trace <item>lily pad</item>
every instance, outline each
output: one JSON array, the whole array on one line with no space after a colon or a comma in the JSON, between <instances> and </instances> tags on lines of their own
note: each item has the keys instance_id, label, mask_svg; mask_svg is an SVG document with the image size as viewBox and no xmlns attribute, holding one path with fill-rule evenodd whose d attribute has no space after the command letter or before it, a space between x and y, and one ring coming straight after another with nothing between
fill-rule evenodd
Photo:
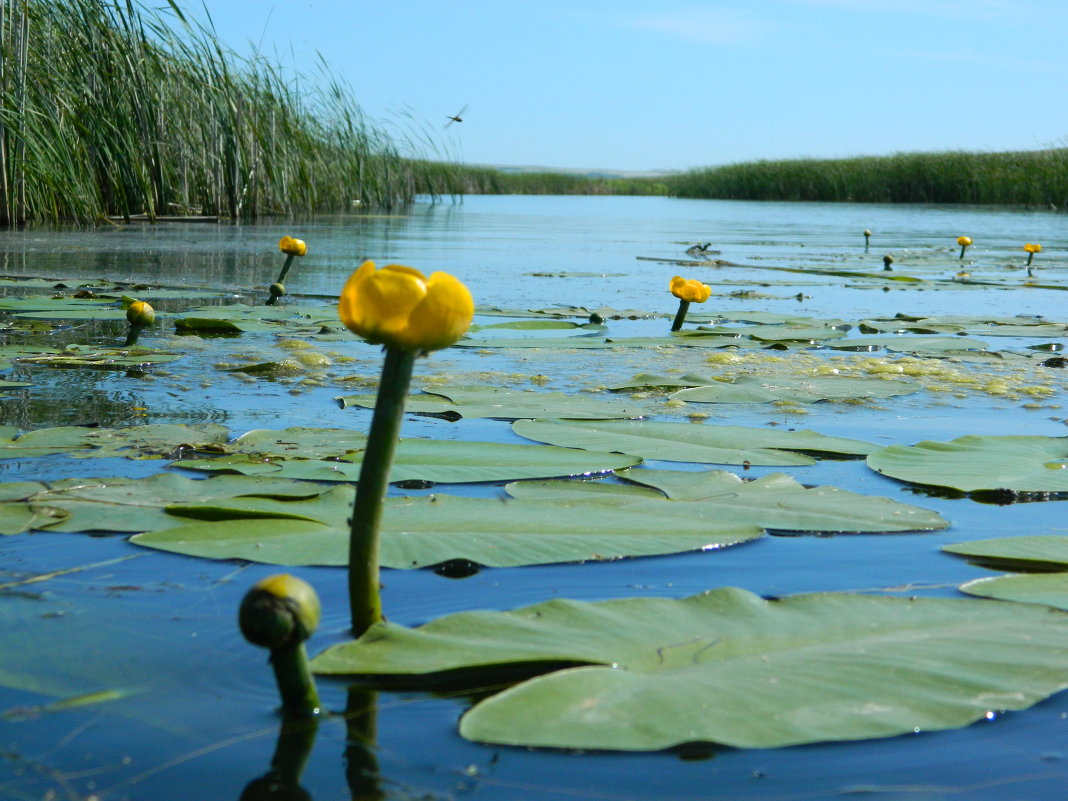
<instances>
[{"instance_id":1,"label":"lily pad","mask_svg":"<svg viewBox=\"0 0 1068 801\"><path fill-rule=\"evenodd\" d=\"M405 439L398 444L390 477L391 482L426 481L438 483L465 483L598 474L633 466L640 462L640 458L619 454L508 443ZM360 474L360 453L350 453L337 460L323 460L239 455L207 460L183 460L173 464L178 467L209 472L236 472L242 474L325 481L356 481Z\"/></svg>"},{"instance_id":2,"label":"lily pad","mask_svg":"<svg viewBox=\"0 0 1068 801\"><path fill-rule=\"evenodd\" d=\"M177 504L236 498L275 498L304 499L316 497L326 490L302 482L233 476L221 476L202 481L165 473L142 479L111 478L99 479L65 479L37 489L20 499L0 502L0 515L21 502L32 515L21 530L40 529L68 532L142 532L174 527L187 522L174 515L181 513Z\"/></svg>"},{"instance_id":3,"label":"lily pad","mask_svg":"<svg viewBox=\"0 0 1068 801\"><path fill-rule=\"evenodd\" d=\"M714 742L737 747L766 748L824 741L854 740L966 726L993 711L1025 708L1068 686L1068 614L1044 607L964 599L898 598L844 594L813 594L768 601L741 589L724 588L683 599L638 598L590 603L560 599L508 612L462 612L411 629L389 623L377 624L356 641L332 647L313 660L315 672L398 680L415 685L491 683L494 676L545 673L484 700L463 716L459 733L475 741L537 747L631 750L658 750L689 742Z\"/></svg>"},{"instance_id":4,"label":"lily pad","mask_svg":"<svg viewBox=\"0 0 1068 801\"><path fill-rule=\"evenodd\" d=\"M208 423L191 425L169 424L151 424L119 429L98 428L77 426L39 429L20 434L16 426L0 426L0 458L24 458L53 454L64 454L78 458L125 456L133 458L159 458L185 448L202 447L207 444L225 442L227 438L227 430L223 426Z\"/></svg>"},{"instance_id":5,"label":"lily pad","mask_svg":"<svg viewBox=\"0 0 1068 801\"><path fill-rule=\"evenodd\" d=\"M742 376L731 382L719 382L706 386L695 387L678 391L670 395L672 399L690 402L713 403L761 403L787 401L802 403L812 403L825 400L837 400L867 398L885 398L912 393L919 389L919 385L912 381L897 379L892 380L831 376L774 378L753 376Z\"/></svg>"},{"instance_id":6,"label":"lily pad","mask_svg":"<svg viewBox=\"0 0 1068 801\"><path fill-rule=\"evenodd\" d=\"M422 394L409 397L404 406L407 412L450 416L470 419L481 418L510 419L548 417L575 419L613 419L641 417L644 411L634 404L613 399L605 400L587 396L563 393L481 386L450 387L446 390L424 390ZM354 405L366 408L374 408L376 395L353 395L337 398L344 407Z\"/></svg>"},{"instance_id":7,"label":"lily pad","mask_svg":"<svg viewBox=\"0 0 1068 801\"><path fill-rule=\"evenodd\" d=\"M998 600L1047 605L1068 611L1068 572L1053 573L1011 575L978 579L966 583L959 588L965 594Z\"/></svg>"},{"instance_id":8,"label":"lily pad","mask_svg":"<svg viewBox=\"0 0 1068 801\"><path fill-rule=\"evenodd\" d=\"M967 435L948 442L924 441L912 446L893 445L870 453L867 458L867 466L880 473L900 480L928 485L948 487L965 492L1006 490L1025 493L1068 493L1068 437Z\"/></svg>"},{"instance_id":9,"label":"lily pad","mask_svg":"<svg viewBox=\"0 0 1068 801\"><path fill-rule=\"evenodd\" d=\"M774 473L752 481L745 481L731 473L723 471L670 471L635 468L618 472L619 477L640 486L629 486L593 481L555 481L519 482L507 485L506 489L512 497L555 502L580 499L617 505L632 503L691 504L692 514L702 519L757 525L765 529L791 532L856 533L928 531L947 528L948 522L937 513L884 498L861 495L830 486L807 488L785 474Z\"/></svg>"},{"instance_id":10,"label":"lily pad","mask_svg":"<svg viewBox=\"0 0 1068 801\"><path fill-rule=\"evenodd\" d=\"M521 436L563 447L596 450L613 450L645 459L715 464L781 466L814 464L815 459L795 452L828 453L854 456L865 455L877 447L864 441L825 436L811 431L785 431L722 425L641 421L567 421L546 419L542 420L519 420L512 424L513 431Z\"/></svg>"},{"instance_id":11,"label":"lily pad","mask_svg":"<svg viewBox=\"0 0 1068 801\"><path fill-rule=\"evenodd\" d=\"M386 498L381 535L381 565L396 568L417 568L460 560L490 567L605 560L697 550L713 550L756 539L764 534L758 526L701 518L685 505L667 509L663 503L613 508L598 503L515 501L435 495L416 498ZM131 540L140 545L195 556L218 559L237 558L282 565L345 565L348 559L348 520L355 490L345 485L303 502L262 500L234 503L184 504L172 510L187 517L206 517L212 521L137 535Z\"/></svg>"},{"instance_id":12,"label":"lily pad","mask_svg":"<svg viewBox=\"0 0 1068 801\"><path fill-rule=\"evenodd\" d=\"M943 550L996 569L1050 571L1068 571L1068 536L1052 535L993 538L943 546Z\"/></svg>"}]
</instances>

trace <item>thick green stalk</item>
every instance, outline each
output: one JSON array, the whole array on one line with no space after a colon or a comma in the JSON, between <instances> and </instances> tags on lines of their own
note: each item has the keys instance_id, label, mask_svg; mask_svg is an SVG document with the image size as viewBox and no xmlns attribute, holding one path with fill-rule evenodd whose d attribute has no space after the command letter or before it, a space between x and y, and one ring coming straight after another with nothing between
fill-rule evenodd
<instances>
[{"instance_id":1,"label":"thick green stalk","mask_svg":"<svg viewBox=\"0 0 1068 801\"><path fill-rule=\"evenodd\" d=\"M124 347L130 347L136 344L140 334L144 327L143 326L130 323L126 340L125 339Z\"/></svg>"},{"instance_id":2,"label":"thick green stalk","mask_svg":"<svg viewBox=\"0 0 1068 801\"><path fill-rule=\"evenodd\" d=\"M349 592L353 635L358 638L372 625L383 620L379 588L379 535L383 505L413 369L416 352L387 347L373 417L363 458L350 527L349 574Z\"/></svg>"},{"instance_id":3,"label":"thick green stalk","mask_svg":"<svg viewBox=\"0 0 1068 801\"><path fill-rule=\"evenodd\" d=\"M680 330L687 314L690 302L685 300L680 300L679 307L670 330L673 332Z\"/></svg>"},{"instance_id":4,"label":"thick green stalk","mask_svg":"<svg viewBox=\"0 0 1068 801\"><path fill-rule=\"evenodd\" d=\"M312 675L308 663L305 647L302 641L271 650L270 662L273 668L282 702L282 709L284 718L304 718L316 716L320 709L320 702Z\"/></svg>"}]
</instances>

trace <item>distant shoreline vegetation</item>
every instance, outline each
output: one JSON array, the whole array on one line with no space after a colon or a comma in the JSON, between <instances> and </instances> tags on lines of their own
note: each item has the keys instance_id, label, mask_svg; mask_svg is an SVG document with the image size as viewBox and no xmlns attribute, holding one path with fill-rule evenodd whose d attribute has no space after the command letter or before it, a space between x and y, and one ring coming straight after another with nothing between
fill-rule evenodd
<instances>
[{"instance_id":1,"label":"distant shoreline vegetation","mask_svg":"<svg viewBox=\"0 0 1068 801\"><path fill-rule=\"evenodd\" d=\"M989 204L1062 209L1068 207L1068 147L1033 151L902 153L889 156L874 156L838 159L761 160L649 177L589 176L573 172L508 172L486 168L456 167L466 193L509 194L613 194L666 195L688 198L883 203Z\"/></svg>"},{"instance_id":2,"label":"distant shoreline vegetation","mask_svg":"<svg viewBox=\"0 0 1068 801\"><path fill-rule=\"evenodd\" d=\"M290 75L261 55L242 59L219 43L213 31L187 21L175 0L159 11L130 0L0 0L0 227L35 221L92 223L112 219L206 216L242 220L343 209L388 210L405 206L422 194L436 198L471 194L662 195L695 198L911 203L916 202L1068 207L1068 148L1006 153L923 153L831 160L761 161L658 175L583 174L564 170L509 170L411 158L415 145L436 147L429 137L399 140L366 120L349 87L326 73L311 79Z\"/></svg>"},{"instance_id":3,"label":"distant shoreline vegetation","mask_svg":"<svg viewBox=\"0 0 1068 801\"><path fill-rule=\"evenodd\" d=\"M328 75L315 82L285 74L279 66L262 57L240 58L219 44L213 32L188 22L174 0L161 12L136 3L107 0L0 0L0 225L66 220L89 223L109 217L199 215L247 219L273 214L290 215L337 208L389 209L409 203L417 193L448 182L428 175L426 166L407 160L398 142L366 121L349 88ZM440 166L429 172L453 172Z\"/></svg>"}]
</instances>

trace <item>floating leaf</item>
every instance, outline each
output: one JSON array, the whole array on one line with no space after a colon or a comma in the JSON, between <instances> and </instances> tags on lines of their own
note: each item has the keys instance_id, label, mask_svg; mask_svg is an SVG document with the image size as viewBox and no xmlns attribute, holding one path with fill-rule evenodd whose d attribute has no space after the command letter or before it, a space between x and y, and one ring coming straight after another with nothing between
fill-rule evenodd
<instances>
[{"instance_id":1,"label":"floating leaf","mask_svg":"<svg viewBox=\"0 0 1068 801\"><path fill-rule=\"evenodd\" d=\"M628 380L609 387L612 391L667 387L693 387L710 385L716 383L717 377L690 373L679 375L667 375L652 373L639 373Z\"/></svg>"},{"instance_id":2,"label":"floating leaf","mask_svg":"<svg viewBox=\"0 0 1068 801\"><path fill-rule=\"evenodd\" d=\"M956 599L912 599L843 594L814 594L769 601L740 589L724 588L684 599L638 598L590 603L558 599L509 612L462 612L413 629L387 623L375 625L359 640L332 647L315 658L312 668L318 673L400 678L412 684L491 683L493 675L557 671L525 681L476 705L461 719L460 734L471 740L526 746L591 749L658 750L689 742L715 742L737 747L765 748L835 740L853 740L960 727L985 717L991 710L1024 709L1068 685L1068 615L1045 607Z\"/></svg>"},{"instance_id":3,"label":"floating leaf","mask_svg":"<svg viewBox=\"0 0 1068 801\"><path fill-rule=\"evenodd\" d=\"M949 524L937 513L884 498L860 495L830 486L807 488L780 472L747 482L725 471L698 472L633 469L619 472L618 477L641 484L641 488L589 481L562 481L520 482L507 485L509 494L522 499L549 501L583 500L613 504L683 504L691 506L691 514L701 519L756 525L770 530L830 533L855 533L928 531L946 528Z\"/></svg>"},{"instance_id":4,"label":"floating leaf","mask_svg":"<svg viewBox=\"0 0 1068 801\"><path fill-rule=\"evenodd\" d=\"M647 459L715 464L784 466L814 464L813 458L789 451L863 455L877 447L863 441L824 436L810 431L783 431L722 425L639 421L601 421L591 422L547 420L519 420L512 424L513 431L521 436L563 447L596 450L613 450Z\"/></svg>"},{"instance_id":5,"label":"floating leaf","mask_svg":"<svg viewBox=\"0 0 1068 801\"><path fill-rule=\"evenodd\" d=\"M909 380L888 380L873 378L851 378L838 376L792 377L773 378L746 375L738 378L731 382L719 382L706 386L695 387L678 391L672 394L670 398L690 402L713 403L761 403L787 401L802 403L811 403L820 401L865 398L884 398L912 393L919 389L919 385Z\"/></svg>"},{"instance_id":6,"label":"floating leaf","mask_svg":"<svg viewBox=\"0 0 1068 801\"><path fill-rule=\"evenodd\" d=\"M325 491L307 483L275 479L222 476L202 481L172 474L159 474L143 479L108 478L102 479L67 479L43 486L26 498L28 507L38 517L24 528L71 532L109 531L114 532L142 532L173 527L186 522L165 511L183 503L203 503L211 500L255 497L300 499L313 498ZM8 504L0 502L0 511Z\"/></svg>"},{"instance_id":7,"label":"floating leaf","mask_svg":"<svg viewBox=\"0 0 1068 801\"><path fill-rule=\"evenodd\" d=\"M210 423L189 425L169 424L151 424L119 429L98 428L77 426L39 429L20 434L15 426L0 426L0 458L24 458L53 454L64 454L76 457L102 457L125 456L139 458L157 458L186 447L193 448L227 441L227 430L222 426Z\"/></svg>"},{"instance_id":8,"label":"floating leaf","mask_svg":"<svg viewBox=\"0 0 1068 801\"><path fill-rule=\"evenodd\" d=\"M146 365L172 362L182 357L180 353L158 351L142 347L120 348L91 348L87 346L71 345L61 352L48 352L21 356L15 360L19 363L62 368L81 367L122 370Z\"/></svg>"},{"instance_id":9,"label":"floating leaf","mask_svg":"<svg viewBox=\"0 0 1068 801\"><path fill-rule=\"evenodd\" d=\"M410 397L405 404L406 412L445 415L472 419L479 418L516 419L522 418L551 417L574 419L611 419L641 417L643 411L632 403L611 399L607 400L581 395L533 390L522 390L475 385L471 386L450 387L445 390L424 390L422 394ZM353 395L337 398L344 406L354 405L366 408L374 408L376 395Z\"/></svg>"},{"instance_id":10,"label":"floating leaf","mask_svg":"<svg viewBox=\"0 0 1068 801\"><path fill-rule=\"evenodd\" d=\"M988 344L984 341L962 337L920 336L909 336L901 335L879 336L872 335L858 338L853 338L827 343L827 347L839 350L864 350L883 348L889 351L916 354L924 354L943 355L948 352L967 350L987 350Z\"/></svg>"},{"instance_id":11,"label":"floating leaf","mask_svg":"<svg viewBox=\"0 0 1068 801\"><path fill-rule=\"evenodd\" d=\"M762 341L779 342L811 342L842 338L848 335L845 331L829 326L820 326L800 327L752 325L753 326L737 327L720 326L707 328L702 326L699 330L708 334L724 336L742 336Z\"/></svg>"},{"instance_id":12,"label":"floating leaf","mask_svg":"<svg viewBox=\"0 0 1068 801\"><path fill-rule=\"evenodd\" d=\"M1041 535L985 539L943 546L944 551L966 557L981 564L997 569L1052 571L1068 571L1068 536L1050 535Z\"/></svg>"},{"instance_id":13,"label":"floating leaf","mask_svg":"<svg viewBox=\"0 0 1068 801\"><path fill-rule=\"evenodd\" d=\"M435 495L424 498L386 498L381 535L381 565L396 568L417 568L458 560L494 567L610 559L722 548L761 537L764 532L755 525L705 519L683 505L667 509L662 502L645 507L607 507L600 503L515 501ZM186 504L173 508L178 514L220 521L186 525L133 537L133 543L194 556L220 559L237 558L282 565L345 565L348 559L348 518L352 510L353 489L345 485L306 501L247 500L236 503Z\"/></svg>"},{"instance_id":14,"label":"floating leaf","mask_svg":"<svg viewBox=\"0 0 1068 801\"><path fill-rule=\"evenodd\" d=\"M405 439L398 444L390 477L391 482L418 480L439 483L464 483L598 474L633 466L641 460L636 457L610 453L508 443ZM353 481L359 478L359 453L349 453L337 461L291 458L284 459L234 456L208 460L184 460L174 463L177 467L205 471L237 472L244 474L326 481Z\"/></svg>"},{"instance_id":15,"label":"floating leaf","mask_svg":"<svg viewBox=\"0 0 1068 801\"><path fill-rule=\"evenodd\" d=\"M946 442L924 441L912 446L894 445L872 452L867 458L868 466L880 473L900 480L929 485L949 487L966 492L1006 490L1029 493L1055 493L1068 492L1068 437L1014 436L990 436L968 435Z\"/></svg>"},{"instance_id":16,"label":"floating leaf","mask_svg":"<svg viewBox=\"0 0 1068 801\"><path fill-rule=\"evenodd\" d=\"M1012 575L977 579L966 583L959 588L963 592L970 595L998 600L1045 605L1068 610L1068 572L1056 573Z\"/></svg>"}]
</instances>

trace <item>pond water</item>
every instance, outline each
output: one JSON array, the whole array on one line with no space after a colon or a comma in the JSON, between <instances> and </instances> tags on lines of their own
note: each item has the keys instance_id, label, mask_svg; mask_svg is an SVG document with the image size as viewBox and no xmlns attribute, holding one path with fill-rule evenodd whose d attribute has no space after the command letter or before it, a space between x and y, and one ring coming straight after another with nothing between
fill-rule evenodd
<instances>
[{"instance_id":1,"label":"pond water","mask_svg":"<svg viewBox=\"0 0 1068 801\"><path fill-rule=\"evenodd\" d=\"M416 204L406 215L337 216L237 227L198 224L134 225L87 230L29 229L0 234L0 275L45 277L71 286L94 279L176 288L151 300L161 315L141 344L183 355L173 362L130 372L18 365L2 377L32 381L1 396L2 423L26 430L58 425L130 426L145 423L218 423L234 437L252 429L309 426L366 429L371 413L335 402L376 379L380 354L351 336L314 345L327 356L324 369L262 380L224 371L236 364L277 360L287 352L275 334L251 332L224 338L175 335L172 320L201 303L261 303L281 264L276 242L283 233L303 238L310 248L288 278L289 302L328 305L362 257L451 272L469 285L480 308L475 323L484 327L529 310L575 307L601 311L611 337L663 337L676 307L667 283L676 273L712 284L715 295L697 314L764 312L849 323L848 337L862 339L858 322L880 318L1037 316L1063 324L1068 272L1068 238L1062 212L960 207L759 203L616 197L473 197L457 205ZM201 560L138 548L123 537L39 532L0 537L0 742L0 799L235 799L268 769L278 733L275 689L265 655L239 638L235 609L247 588L277 567ZM829 799L869 792L886 799L1008 799L1056 797L1068 777L1068 693L960 730L870 741L764 750L684 749L650 754L586 753L492 747L461 740L455 725L469 698L392 692L350 698L343 681L319 682L328 709L374 708L374 736L368 749L351 746L341 717L323 720L301 782L311 797L417 799ZM1006 535L1066 533L1061 501L993 505L947 493L927 493L872 472L861 460L824 460L803 468L750 468L746 478L785 471L807 485L826 484L915 504L942 514L952 525L937 534L776 536L726 550L600 563L485 569L458 580L428 570L384 571L383 603L390 620L411 626L456 610L510 608L554 598L682 597L720 586L739 586L765 596L848 590L953 596L959 584L992 572L938 551L945 544ZM919 393L873 403L699 404L702 415L659 403L654 418L814 431L886 445L991 433L1065 436L1065 371L1023 360L1009 390L974 388L934 375ZM859 357L791 342L782 350L748 349L738 362L708 362L712 349L679 347L596 349L502 347L491 340L485 348L453 348L417 362L415 386L479 384L597 393L640 372L768 372ZM164 461L46 457L0 460L0 482L152 474L167 470ZM347 638L346 576L337 568L295 568L324 599L324 623L308 645L313 653ZM408 414L403 436L520 442L505 420L443 420ZM0 330L6 341L100 346L122 340L122 324L75 319L39 332ZM1059 346L1064 338L996 335L965 332L996 350L1026 354L1029 345ZM124 692L118 700L49 712L40 708L65 697L110 688ZM437 492L504 498L499 483L438 486ZM528 339L561 333L481 328L472 337ZM992 370L990 363L954 361L956 374ZM1029 277L1023 242L1042 243ZM976 241L961 260L955 239L963 233ZM685 249L707 241L709 254L695 261ZM672 469L704 469L707 465L661 464ZM10 296L29 291L10 281Z\"/></svg>"}]
</instances>

